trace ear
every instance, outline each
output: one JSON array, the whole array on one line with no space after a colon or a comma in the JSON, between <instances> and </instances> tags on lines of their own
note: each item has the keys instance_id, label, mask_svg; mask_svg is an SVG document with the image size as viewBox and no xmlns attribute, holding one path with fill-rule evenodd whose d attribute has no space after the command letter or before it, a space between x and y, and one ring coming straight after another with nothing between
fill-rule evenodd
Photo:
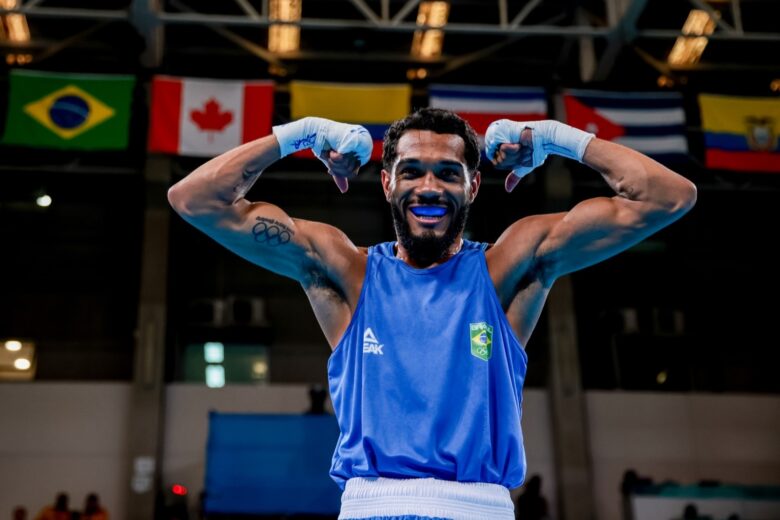
<instances>
[{"instance_id":1,"label":"ear","mask_svg":"<svg viewBox=\"0 0 780 520\"><path fill-rule=\"evenodd\" d=\"M475 170L472 178L470 182L471 193L470 202L471 203L473 202L477 195L479 188L481 184L481 173L479 170Z\"/></svg>"},{"instance_id":2,"label":"ear","mask_svg":"<svg viewBox=\"0 0 780 520\"><path fill-rule=\"evenodd\" d=\"M381 171L381 181L386 200L389 202L390 200L392 174L383 168Z\"/></svg>"}]
</instances>

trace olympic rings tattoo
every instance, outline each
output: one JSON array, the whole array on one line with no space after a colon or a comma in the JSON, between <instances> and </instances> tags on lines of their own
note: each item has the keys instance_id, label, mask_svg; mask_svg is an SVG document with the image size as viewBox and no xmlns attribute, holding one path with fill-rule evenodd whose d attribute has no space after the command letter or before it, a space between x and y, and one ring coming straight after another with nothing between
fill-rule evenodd
<instances>
[{"instance_id":1,"label":"olympic rings tattoo","mask_svg":"<svg viewBox=\"0 0 780 520\"><path fill-rule=\"evenodd\" d=\"M257 223L253 226L252 231L255 242L267 245L271 247L279 246L287 243L291 240L293 232L288 227L281 223L271 219L266 219L261 217L257 217Z\"/></svg>"}]
</instances>

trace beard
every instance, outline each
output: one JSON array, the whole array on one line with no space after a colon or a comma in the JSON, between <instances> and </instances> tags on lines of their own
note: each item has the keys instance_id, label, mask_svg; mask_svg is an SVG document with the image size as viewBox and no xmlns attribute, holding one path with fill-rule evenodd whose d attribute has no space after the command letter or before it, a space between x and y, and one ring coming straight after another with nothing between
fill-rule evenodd
<instances>
[{"instance_id":1,"label":"beard","mask_svg":"<svg viewBox=\"0 0 780 520\"><path fill-rule=\"evenodd\" d=\"M469 205L464 205L452 215L450 224L442 236L437 237L433 230L426 230L420 235L413 235L404 211L396 203L390 203L394 226L399 241L408 254L410 259L419 265L428 266L442 259L449 250L458 235L464 230L469 210Z\"/></svg>"}]
</instances>

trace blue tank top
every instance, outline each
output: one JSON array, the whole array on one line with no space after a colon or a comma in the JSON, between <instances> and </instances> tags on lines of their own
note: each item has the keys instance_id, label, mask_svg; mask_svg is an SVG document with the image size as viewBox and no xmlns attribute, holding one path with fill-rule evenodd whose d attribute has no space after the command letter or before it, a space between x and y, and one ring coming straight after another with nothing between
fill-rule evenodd
<instances>
[{"instance_id":1,"label":"blue tank top","mask_svg":"<svg viewBox=\"0 0 780 520\"><path fill-rule=\"evenodd\" d=\"M347 330L328 361L328 372L331 397L341 431L329 474L343 490L346 480L355 477L423 478L432 477L444 480L500 484L512 489L522 484L526 468L521 428L521 391L527 367L527 356L507 321L487 270L484 252L486 244L464 241L461 251L445 263L429 269L415 269L394 256L393 241L369 248L366 273L359 301Z\"/></svg>"}]
</instances>

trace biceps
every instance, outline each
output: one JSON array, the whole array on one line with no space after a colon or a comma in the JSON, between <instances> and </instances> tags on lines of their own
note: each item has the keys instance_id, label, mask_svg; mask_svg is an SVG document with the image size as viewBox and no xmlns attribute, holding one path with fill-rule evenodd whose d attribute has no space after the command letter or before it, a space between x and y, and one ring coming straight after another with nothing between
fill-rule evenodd
<instances>
[{"instance_id":1,"label":"biceps","mask_svg":"<svg viewBox=\"0 0 780 520\"><path fill-rule=\"evenodd\" d=\"M549 276L555 278L600 262L629 248L648 236L661 227L652 225L654 219L646 204L617 197L613 198L599 197L582 202L569 211L552 229L549 235L539 247L538 256Z\"/></svg>"},{"instance_id":2,"label":"biceps","mask_svg":"<svg viewBox=\"0 0 780 520\"><path fill-rule=\"evenodd\" d=\"M251 203L241 200L228 211L218 217L191 223L220 244L236 254L257 265L300 282L307 269L307 265L312 264L310 243L299 221L293 219L277 206L263 202Z\"/></svg>"}]
</instances>

